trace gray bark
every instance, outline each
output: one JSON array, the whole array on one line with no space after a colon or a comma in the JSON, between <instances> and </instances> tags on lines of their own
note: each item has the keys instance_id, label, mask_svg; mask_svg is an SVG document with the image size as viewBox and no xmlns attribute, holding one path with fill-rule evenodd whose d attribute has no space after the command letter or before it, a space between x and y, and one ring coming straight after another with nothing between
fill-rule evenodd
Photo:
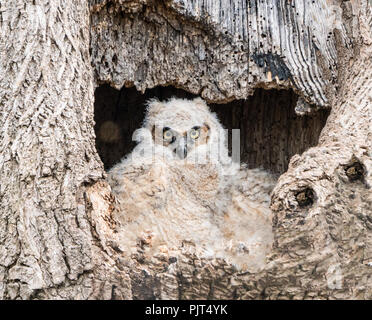
<instances>
[{"instance_id":1,"label":"gray bark","mask_svg":"<svg viewBox=\"0 0 372 320\"><path fill-rule=\"evenodd\" d=\"M301 299L322 298L372 299L372 215L371 172L372 66L372 9L370 1L233 1L193 1L107 0L36 3L19 0L0 3L0 299L57 298L61 299L202 298L233 299L266 298ZM141 91L160 85L171 85L201 96L211 103L220 103L247 98L258 88L292 89L301 97L295 108L296 114L315 113L321 108L332 109L316 146L292 158L287 171L280 177L272 195L275 243L266 269L256 274L240 274L223 261L217 260L210 263L192 254L192 248L181 248L176 261L149 260L139 256L127 262L117 250L113 216L115 201L106 182L104 169L95 147L94 120L94 89L103 82L117 88L134 86Z\"/></svg>"}]
</instances>

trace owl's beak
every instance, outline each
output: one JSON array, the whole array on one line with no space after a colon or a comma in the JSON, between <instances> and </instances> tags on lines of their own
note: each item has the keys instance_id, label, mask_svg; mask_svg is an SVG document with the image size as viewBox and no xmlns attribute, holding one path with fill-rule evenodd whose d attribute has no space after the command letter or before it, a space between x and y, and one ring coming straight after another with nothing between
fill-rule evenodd
<instances>
[{"instance_id":1,"label":"owl's beak","mask_svg":"<svg viewBox=\"0 0 372 320\"><path fill-rule=\"evenodd\" d=\"M184 136L180 141L176 149L176 152L177 156L181 159L185 159L187 155L187 142Z\"/></svg>"}]
</instances>

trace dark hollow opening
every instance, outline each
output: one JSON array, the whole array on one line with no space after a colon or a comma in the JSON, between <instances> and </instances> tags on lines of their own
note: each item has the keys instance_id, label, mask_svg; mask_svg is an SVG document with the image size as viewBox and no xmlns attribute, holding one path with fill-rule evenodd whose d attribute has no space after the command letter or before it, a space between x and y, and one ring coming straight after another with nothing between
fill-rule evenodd
<instances>
[{"instance_id":1,"label":"dark hollow opening","mask_svg":"<svg viewBox=\"0 0 372 320\"><path fill-rule=\"evenodd\" d=\"M291 157L296 154L300 154L309 148L317 144L320 133L326 122L329 111L321 110L311 115L303 116L297 116L294 111L298 96L291 90L271 90L257 89L254 94L246 100L238 100L225 104L209 104L212 111L216 112L222 124L231 134L231 129L240 129L240 141L241 161L247 163L250 168L259 167L280 174L286 171ZM183 90L168 86L149 89L143 94L134 88L123 88L119 90L114 89L107 85L100 85L95 92L95 122L96 144L97 150L107 171L134 148L135 144L132 140L132 135L135 130L141 127L145 110L145 103L149 98L157 97L162 100L175 96L181 98L192 98L196 96Z\"/></svg>"}]
</instances>

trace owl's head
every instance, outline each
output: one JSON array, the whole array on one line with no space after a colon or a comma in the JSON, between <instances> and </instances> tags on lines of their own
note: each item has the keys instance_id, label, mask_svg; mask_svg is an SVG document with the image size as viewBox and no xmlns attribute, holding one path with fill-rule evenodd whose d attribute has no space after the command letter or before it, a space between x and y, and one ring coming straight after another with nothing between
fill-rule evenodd
<instances>
[{"instance_id":1,"label":"owl's head","mask_svg":"<svg viewBox=\"0 0 372 320\"><path fill-rule=\"evenodd\" d=\"M210 111L206 103L200 97L193 100L174 98L167 101L161 101L154 99L148 101L147 113L145 118L144 127L150 131L152 135L152 139L154 144L168 149L177 159L187 159L198 153L208 153L214 158L223 153L227 156L226 137L226 133L215 114Z\"/></svg>"}]
</instances>

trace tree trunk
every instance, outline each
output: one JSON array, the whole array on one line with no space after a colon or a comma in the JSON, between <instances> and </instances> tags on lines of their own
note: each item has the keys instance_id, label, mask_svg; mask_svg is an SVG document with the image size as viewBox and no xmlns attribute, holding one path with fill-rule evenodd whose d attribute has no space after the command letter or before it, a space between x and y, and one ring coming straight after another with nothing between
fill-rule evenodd
<instances>
[{"instance_id":1,"label":"tree trunk","mask_svg":"<svg viewBox=\"0 0 372 320\"><path fill-rule=\"evenodd\" d=\"M46 3L17 0L0 5L0 299L201 299L314 299L372 299L372 195L371 191L372 99L372 5L368 0L349 1L298 1L276 0L256 1L120 0L62 1L54 0ZM300 153L291 158L287 171L281 175L272 194L273 227L275 243L266 268L260 272L242 274L222 260L205 261L194 254L192 248L181 248L176 259L136 257L128 261L118 249L114 218L115 200L105 179L104 166L96 150L94 127L94 89L106 83L117 89L134 86L141 91L158 86L172 85L204 98L210 103L229 103L252 96L256 88L293 90L299 97L294 108L297 115L313 115L320 122L319 109L330 108L330 113L316 146L304 151L303 145L291 151Z\"/></svg>"}]
</instances>

